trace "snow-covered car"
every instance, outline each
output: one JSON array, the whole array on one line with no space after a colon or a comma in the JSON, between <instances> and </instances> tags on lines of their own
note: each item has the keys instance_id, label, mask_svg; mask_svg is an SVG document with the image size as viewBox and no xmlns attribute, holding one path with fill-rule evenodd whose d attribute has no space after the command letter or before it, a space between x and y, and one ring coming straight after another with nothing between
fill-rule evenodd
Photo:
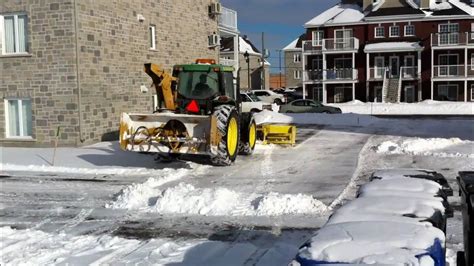
<instances>
[{"instance_id":1,"label":"snow-covered car","mask_svg":"<svg viewBox=\"0 0 474 266\"><path fill-rule=\"evenodd\" d=\"M242 103L242 112L259 112L265 110L271 110L272 108L271 104L261 101L260 100L254 93L250 92L246 93L242 93L240 94Z\"/></svg>"},{"instance_id":2,"label":"snow-covered car","mask_svg":"<svg viewBox=\"0 0 474 266\"><path fill-rule=\"evenodd\" d=\"M330 106L326 106L320 103L310 100L296 100L281 106L279 112L282 113L327 113L329 114L340 113L342 112L340 108Z\"/></svg>"},{"instance_id":3,"label":"snow-covered car","mask_svg":"<svg viewBox=\"0 0 474 266\"><path fill-rule=\"evenodd\" d=\"M266 102L271 104L275 103L280 105L281 104L285 102L286 102L285 99L284 95L279 94L269 90L254 90L252 91L261 101Z\"/></svg>"}]
</instances>

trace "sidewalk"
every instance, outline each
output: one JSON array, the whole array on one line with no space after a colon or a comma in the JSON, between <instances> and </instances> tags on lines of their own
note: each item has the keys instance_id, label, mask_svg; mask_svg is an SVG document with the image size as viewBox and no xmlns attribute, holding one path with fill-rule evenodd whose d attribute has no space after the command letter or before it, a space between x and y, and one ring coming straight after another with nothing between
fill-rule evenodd
<instances>
[{"instance_id":1,"label":"sidewalk","mask_svg":"<svg viewBox=\"0 0 474 266\"><path fill-rule=\"evenodd\" d=\"M155 161L153 155L122 151L119 146L118 142L102 142L93 145L75 148L71 147L57 148L55 160L53 166L53 160L54 148L29 148L7 147L0 147L0 172L13 171L42 172L78 173L91 174L146 174L150 172L170 166L169 164L160 164Z\"/></svg>"}]
</instances>

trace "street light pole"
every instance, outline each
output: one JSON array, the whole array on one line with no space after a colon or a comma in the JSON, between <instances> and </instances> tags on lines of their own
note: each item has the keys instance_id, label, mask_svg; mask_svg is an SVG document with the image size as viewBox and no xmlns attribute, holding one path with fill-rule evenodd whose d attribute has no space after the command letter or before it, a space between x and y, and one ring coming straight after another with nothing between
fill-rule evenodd
<instances>
[{"instance_id":1,"label":"street light pole","mask_svg":"<svg viewBox=\"0 0 474 266\"><path fill-rule=\"evenodd\" d=\"M282 50L280 49L276 50L279 52L279 88L282 88L282 74L281 59L281 54Z\"/></svg>"}]
</instances>

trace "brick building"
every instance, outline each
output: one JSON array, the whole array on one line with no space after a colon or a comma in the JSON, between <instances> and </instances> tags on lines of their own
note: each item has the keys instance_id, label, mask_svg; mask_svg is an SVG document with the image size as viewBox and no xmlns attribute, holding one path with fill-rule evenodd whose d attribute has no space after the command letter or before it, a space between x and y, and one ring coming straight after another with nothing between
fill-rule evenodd
<instances>
[{"instance_id":1,"label":"brick building","mask_svg":"<svg viewBox=\"0 0 474 266\"><path fill-rule=\"evenodd\" d=\"M355 100L385 102L414 102L428 99L458 101L474 101L474 14L472 6L474 1L468 0L418 0L343 0L341 3L329 9L306 23L307 37L302 46L303 85L307 97L326 103L341 102Z\"/></svg>"},{"instance_id":2,"label":"brick building","mask_svg":"<svg viewBox=\"0 0 474 266\"><path fill-rule=\"evenodd\" d=\"M149 62L157 63L170 70L174 64L194 62L196 58L219 58L218 46L209 45L212 36L221 32L218 16L210 11L211 0L186 0L176 1L128 0L118 1L98 0L94 1L26 0L2 0L0 4L0 94L4 101L0 106L0 144L5 145L49 145L55 136L56 130L60 126L60 145L81 145L105 139L118 128L119 117L122 112L143 112L150 113L153 109L153 98L154 90L150 89L151 80L143 71L143 64Z\"/></svg>"}]
</instances>

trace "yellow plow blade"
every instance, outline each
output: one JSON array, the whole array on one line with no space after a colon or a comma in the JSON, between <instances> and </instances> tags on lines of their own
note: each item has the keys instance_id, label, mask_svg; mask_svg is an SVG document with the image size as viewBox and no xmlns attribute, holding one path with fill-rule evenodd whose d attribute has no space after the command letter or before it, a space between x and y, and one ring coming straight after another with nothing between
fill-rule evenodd
<instances>
[{"instance_id":1,"label":"yellow plow blade","mask_svg":"<svg viewBox=\"0 0 474 266\"><path fill-rule=\"evenodd\" d=\"M264 144L276 144L291 145L295 145L296 141L296 126L292 125L276 124L264 124L258 126L257 131L258 135L262 138Z\"/></svg>"}]
</instances>

